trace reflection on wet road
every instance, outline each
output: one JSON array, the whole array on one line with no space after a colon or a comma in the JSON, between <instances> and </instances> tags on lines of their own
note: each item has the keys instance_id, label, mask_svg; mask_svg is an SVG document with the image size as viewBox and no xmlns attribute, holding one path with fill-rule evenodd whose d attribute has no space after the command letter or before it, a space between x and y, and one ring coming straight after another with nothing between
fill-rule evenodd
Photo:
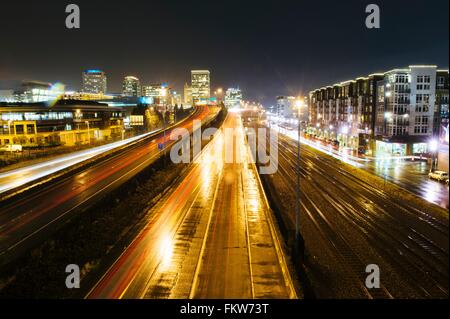
<instances>
[{"instance_id":1,"label":"reflection on wet road","mask_svg":"<svg viewBox=\"0 0 450 319\"><path fill-rule=\"evenodd\" d=\"M237 114L230 113L224 123L224 128L237 128L231 136L220 130L206 148L202 151L200 163L193 164L183 181L150 210L145 227L101 279L90 293L88 298L295 298L296 296L272 218L254 167L248 163L248 152L244 138L244 133L241 121ZM226 161L225 144L235 145L233 163Z\"/></svg>"}]
</instances>

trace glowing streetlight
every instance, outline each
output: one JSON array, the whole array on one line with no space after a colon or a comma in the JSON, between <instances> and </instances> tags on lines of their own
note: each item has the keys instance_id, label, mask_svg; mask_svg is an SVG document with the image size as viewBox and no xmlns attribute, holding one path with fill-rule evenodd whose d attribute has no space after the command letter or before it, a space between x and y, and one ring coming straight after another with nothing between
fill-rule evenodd
<instances>
[{"instance_id":1,"label":"glowing streetlight","mask_svg":"<svg viewBox=\"0 0 450 319\"><path fill-rule=\"evenodd\" d=\"M433 172L435 168L436 164L436 153L438 150L438 141L435 139L431 140L430 140L428 144L428 149L431 154L431 161L430 172Z\"/></svg>"},{"instance_id":2,"label":"glowing streetlight","mask_svg":"<svg viewBox=\"0 0 450 319\"><path fill-rule=\"evenodd\" d=\"M295 101L295 106L298 111L301 107L305 106L304 105L304 101L300 99L299 99Z\"/></svg>"},{"instance_id":3,"label":"glowing streetlight","mask_svg":"<svg viewBox=\"0 0 450 319\"><path fill-rule=\"evenodd\" d=\"M430 151L432 152L436 152L438 148L438 141L434 139L435 140L432 140L430 141L428 146Z\"/></svg>"}]
</instances>

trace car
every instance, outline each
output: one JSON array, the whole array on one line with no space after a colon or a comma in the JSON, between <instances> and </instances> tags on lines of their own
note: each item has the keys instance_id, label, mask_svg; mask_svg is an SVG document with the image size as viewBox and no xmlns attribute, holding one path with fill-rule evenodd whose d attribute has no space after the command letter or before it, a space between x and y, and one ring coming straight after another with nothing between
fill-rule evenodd
<instances>
[{"instance_id":1,"label":"car","mask_svg":"<svg viewBox=\"0 0 450 319\"><path fill-rule=\"evenodd\" d=\"M0 151L11 152L21 152L22 150L22 145L18 144L8 144L0 148Z\"/></svg>"},{"instance_id":2,"label":"car","mask_svg":"<svg viewBox=\"0 0 450 319\"><path fill-rule=\"evenodd\" d=\"M433 171L428 174L429 178L434 179L438 181L444 181L449 178L448 173L444 171Z\"/></svg>"}]
</instances>

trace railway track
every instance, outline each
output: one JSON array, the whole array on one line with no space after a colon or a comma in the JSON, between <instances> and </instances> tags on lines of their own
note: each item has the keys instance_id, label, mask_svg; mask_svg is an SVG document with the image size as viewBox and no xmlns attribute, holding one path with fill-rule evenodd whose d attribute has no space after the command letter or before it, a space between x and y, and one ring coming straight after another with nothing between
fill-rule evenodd
<instances>
[{"instance_id":1,"label":"railway track","mask_svg":"<svg viewBox=\"0 0 450 319\"><path fill-rule=\"evenodd\" d=\"M314 164L311 159L317 156L302 146L302 154L308 153L301 160L300 174L304 183L315 191L310 193L302 192L301 206L304 211L320 234L331 246L342 262L348 265L347 280L351 282L368 298L393 298L391 292L383 285L378 289L367 289L364 284L366 263L361 253L368 249L362 243L348 240L343 233L336 229L335 220L331 221L329 212L333 211L334 216L354 229L376 248L382 257L408 277L408 284L425 297L448 297L448 286L442 283L448 282L448 247L443 248L421 232L425 228L426 233L432 232L435 238L448 239L448 226L428 213L392 198L383 191L370 186L352 174L341 169L337 170L325 157L320 159L322 165L329 170ZM285 185L295 193L296 151L292 142L286 141L287 147L279 147L279 172ZM399 217L413 219L415 223L420 223L421 230L403 223ZM343 195L337 197L332 190ZM292 223L294 216L289 216ZM358 189L358 194L353 192ZM337 173L340 178L336 178Z\"/></svg>"}]
</instances>

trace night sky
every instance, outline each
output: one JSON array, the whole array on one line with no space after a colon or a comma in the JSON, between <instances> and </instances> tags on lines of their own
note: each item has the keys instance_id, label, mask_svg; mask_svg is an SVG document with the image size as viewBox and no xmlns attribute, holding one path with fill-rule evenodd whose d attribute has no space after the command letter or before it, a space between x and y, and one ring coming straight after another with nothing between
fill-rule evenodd
<instances>
[{"instance_id":1,"label":"night sky","mask_svg":"<svg viewBox=\"0 0 450 319\"><path fill-rule=\"evenodd\" d=\"M239 86L243 91L245 98L271 104L277 95L306 93L311 89L379 71L416 64L436 64L441 68L448 68L449 41L449 0L393 0L291 1L187 1L138 1L134 0L120 1L4 1L0 5L0 80L32 79L53 82L62 82L75 91L80 88L82 69L99 68L108 73L108 92L120 92L122 78L126 75L137 75L143 83L166 82L180 91L185 81L189 81L191 69L207 69L211 71L212 88ZM65 6L71 3L79 4L81 11L81 29L65 29ZM366 29L365 24L365 6L371 3L377 3L381 9L381 29Z\"/></svg>"}]
</instances>

